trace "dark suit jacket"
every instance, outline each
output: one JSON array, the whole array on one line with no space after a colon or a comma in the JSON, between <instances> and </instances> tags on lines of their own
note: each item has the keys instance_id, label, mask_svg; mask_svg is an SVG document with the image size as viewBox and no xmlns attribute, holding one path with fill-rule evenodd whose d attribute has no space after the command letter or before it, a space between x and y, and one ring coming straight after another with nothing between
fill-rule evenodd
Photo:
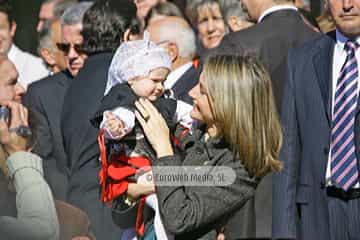
<instances>
[{"instance_id":1,"label":"dark suit jacket","mask_svg":"<svg viewBox=\"0 0 360 240\"><path fill-rule=\"evenodd\" d=\"M30 85L25 96L23 98L23 103L29 110L29 123L35 134L36 140L33 152L43 158L45 179L49 184L56 199L66 200L67 179L68 175L67 158L63 146L60 125L61 112L65 93L71 81L71 76L66 72L61 72L45 78Z\"/></svg>"},{"instance_id":2,"label":"dark suit jacket","mask_svg":"<svg viewBox=\"0 0 360 240\"><path fill-rule=\"evenodd\" d=\"M192 99L188 94L191 89L198 83L200 74L199 70L194 67L194 65L192 65L192 67L187 70L176 82L172 87L171 89L173 92L176 99L183 101L191 105L192 105Z\"/></svg>"},{"instance_id":3,"label":"dark suit jacket","mask_svg":"<svg viewBox=\"0 0 360 240\"><path fill-rule=\"evenodd\" d=\"M94 115L99 106L104 93L107 79L108 71L112 58L112 53L100 53L91 56L87 59L84 66L79 73L74 79L65 96L61 121L63 139L65 151L69 159L68 163L70 170L68 193L68 201L86 212L90 219L97 239L117 239L120 235L120 230L112 223L111 216L111 212L109 206L102 204L99 197L99 184L98 173L100 169L99 154L99 150L97 142L98 129L91 125L90 120Z\"/></svg>"},{"instance_id":4,"label":"dark suit jacket","mask_svg":"<svg viewBox=\"0 0 360 240\"><path fill-rule=\"evenodd\" d=\"M284 143L280 157L284 164L284 169L281 174L274 174L273 238L293 238L311 240L321 240L330 239L328 208L325 186L325 177L329 151L331 126L331 110L332 64L335 39L326 35L307 44L301 48L293 51L289 54L287 81L284 93L282 113L282 120L284 131ZM360 139L359 135L360 131L359 102L357 108L355 138L357 156L359 160Z\"/></svg>"},{"instance_id":5,"label":"dark suit jacket","mask_svg":"<svg viewBox=\"0 0 360 240\"><path fill-rule=\"evenodd\" d=\"M231 33L225 36L221 44L215 52L219 54L237 54L241 55L245 54L254 55L260 58L267 67L270 73L273 85L272 84L277 107L280 109L286 70L286 61L289 49L300 46L307 41L319 35L312 31L303 21L297 11L291 10L279 10L268 15L259 23L254 26L238 32ZM256 233L257 237L265 237L269 238L271 235L271 210L272 206L271 202L272 186L271 174L268 174L259 185L255 196L256 226Z\"/></svg>"},{"instance_id":6,"label":"dark suit jacket","mask_svg":"<svg viewBox=\"0 0 360 240\"><path fill-rule=\"evenodd\" d=\"M257 56L267 66L272 78L274 94L278 108L279 110L281 107L281 99L285 78L287 54L290 49L301 46L305 42L318 36L318 34L309 28L303 21L299 13L293 10L280 10L265 16L261 22L241 31L226 34L220 45L215 51L221 54L247 54Z\"/></svg>"}]
</instances>

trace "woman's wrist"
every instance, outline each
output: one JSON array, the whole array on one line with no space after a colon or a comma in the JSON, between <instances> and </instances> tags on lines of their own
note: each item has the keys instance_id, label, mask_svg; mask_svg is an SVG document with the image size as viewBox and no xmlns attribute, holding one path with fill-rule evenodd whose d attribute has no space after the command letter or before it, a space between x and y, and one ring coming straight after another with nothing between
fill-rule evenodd
<instances>
[{"instance_id":1,"label":"woman's wrist","mask_svg":"<svg viewBox=\"0 0 360 240\"><path fill-rule=\"evenodd\" d=\"M168 144L160 146L159 150L157 152L157 158L159 158L163 157L170 156L174 155L174 152L172 147L171 144Z\"/></svg>"}]
</instances>

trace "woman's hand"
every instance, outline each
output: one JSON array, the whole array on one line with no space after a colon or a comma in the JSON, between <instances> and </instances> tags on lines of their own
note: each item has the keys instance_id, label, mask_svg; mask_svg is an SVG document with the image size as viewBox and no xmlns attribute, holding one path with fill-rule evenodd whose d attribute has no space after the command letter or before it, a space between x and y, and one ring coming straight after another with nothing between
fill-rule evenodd
<instances>
[{"instance_id":1,"label":"woman's hand","mask_svg":"<svg viewBox=\"0 0 360 240\"><path fill-rule=\"evenodd\" d=\"M144 195L145 196L155 192L155 188L154 184L133 183L132 183L129 183L128 185L127 194L131 199L135 200Z\"/></svg>"},{"instance_id":2,"label":"woman's hand","mask_svg":"<svg viewBox=\"0 0 360 240\"><path fill-rule=\"evenodd\" d=\"M158 158L173 155L173 150L171 145L170 138L169 129L164 119L161 115L148 99L141 99L137 101L136 100L135 105L137 109L135 112L136 117L140 123L143 129L146 136L156 153Z\"/></svg>"},{"instance_id":3,"label":"woman's hand","mask_svg":"<svg viewBox=\"0 0 360 240\"><path fill-rule=\"evenodd\" d=\"M8 107L11 115L10 124L3 119L0 120L0 143L3 147L6 152L10 155L15 152L21 151L25 151L29 150L29 141L30 141L29 137L21 136L16 132L19 127L23 127L28 128L28 112L26 108L22 105L16 102L9 101L1 103L0 105Z\"/></svg>"},{"instance_id":4,"label":"woman's hand","mask_svg":"<svg viewBox=\"0 0 360 240\"><path fill-rule=\"evenodd\" d=\"M16 133L16 129L20 127L28 127L28 112L26 108L22 105L16 102L7 101L5 102L1 102L0 105L8 107L10 112L11 117L10 118L10 122L0 118L0 170L7 175L7 171L6 162L8 156L16 152L21 151L29 151L29 143L30 139L27 137L20 136Z\"/></svg>"}]
</instances>

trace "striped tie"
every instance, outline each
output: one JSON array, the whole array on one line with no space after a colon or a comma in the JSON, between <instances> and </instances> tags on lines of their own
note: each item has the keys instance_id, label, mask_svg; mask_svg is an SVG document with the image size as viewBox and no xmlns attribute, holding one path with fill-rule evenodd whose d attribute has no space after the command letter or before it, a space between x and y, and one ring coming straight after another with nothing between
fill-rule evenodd
<instances>
[{"instance_id":1,"label":"striped tie","mask_svg":"<svg viewBox=\"0 0 360 240\"><path fill-rule=\"evenodd\" d=\"M358 73L358 67L355 55L355 51L359 45L354 41L348 41L346 43L344 48L347 53L347 58L342 68L337 82L334 103L334 107L332 119L331 138L331 179L332 183L346 191L357 183L358 179L358 172L357 161L355 152L354 131L355 115L358 95L357 91Z\"/></svg>"}]
</instances>

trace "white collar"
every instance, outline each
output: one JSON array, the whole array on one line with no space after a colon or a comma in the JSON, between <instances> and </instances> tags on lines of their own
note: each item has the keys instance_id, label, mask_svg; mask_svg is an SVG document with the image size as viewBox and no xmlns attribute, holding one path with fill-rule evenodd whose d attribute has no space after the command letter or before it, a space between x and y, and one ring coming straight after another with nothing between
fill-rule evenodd
<instances>
[{"instance_id":1,"label":"white collar","mask_svg":"<svg viewBox=\"0 0 360 240\"><path fill-rule=\"evenodd\" d=\"M12 44L9 52L8 53L8 59L12 61L13 62L15 61L17 53L19 49L14 45L16 44Z\"/></svg>"},{"instance_id":2,"label":"white collar","mask_svg":"<svg viewBox=\"0 0 360 240\"><path fill-rule=\"evenodd\" d=\"M347 37L343 35L340 31L336 30L336 46L340 51L344 50L344 46L346 42L348 39ZM357 43L359 43L360 45L360 36L356 38Z\"/></svg>"},{"instance_id":3,"label":"white collar","mask_svg":"<svg viewBox=\"0 0 360 240\"><path fill-rule=\"evenodd\" d=\"M276 11L283 10L293 10L297 11L297 8L295 6L289 5L277 5L272 7L271 7L263 12L258 19L258 23L262 21L264 18L266 16Z\"/></svg>"},{"instance_id":4,"label":"white collar","mask_svg":"<svg viewBox=\"0 0 360 240\"><path fill-rule=\"evenodd\" d=\"M180 77L189 69L190 69L193 63L191 61L177 68L170 73L164 83L165 90L166 89L171 89L175 84Z\"/></svg>"}]
</instances>

